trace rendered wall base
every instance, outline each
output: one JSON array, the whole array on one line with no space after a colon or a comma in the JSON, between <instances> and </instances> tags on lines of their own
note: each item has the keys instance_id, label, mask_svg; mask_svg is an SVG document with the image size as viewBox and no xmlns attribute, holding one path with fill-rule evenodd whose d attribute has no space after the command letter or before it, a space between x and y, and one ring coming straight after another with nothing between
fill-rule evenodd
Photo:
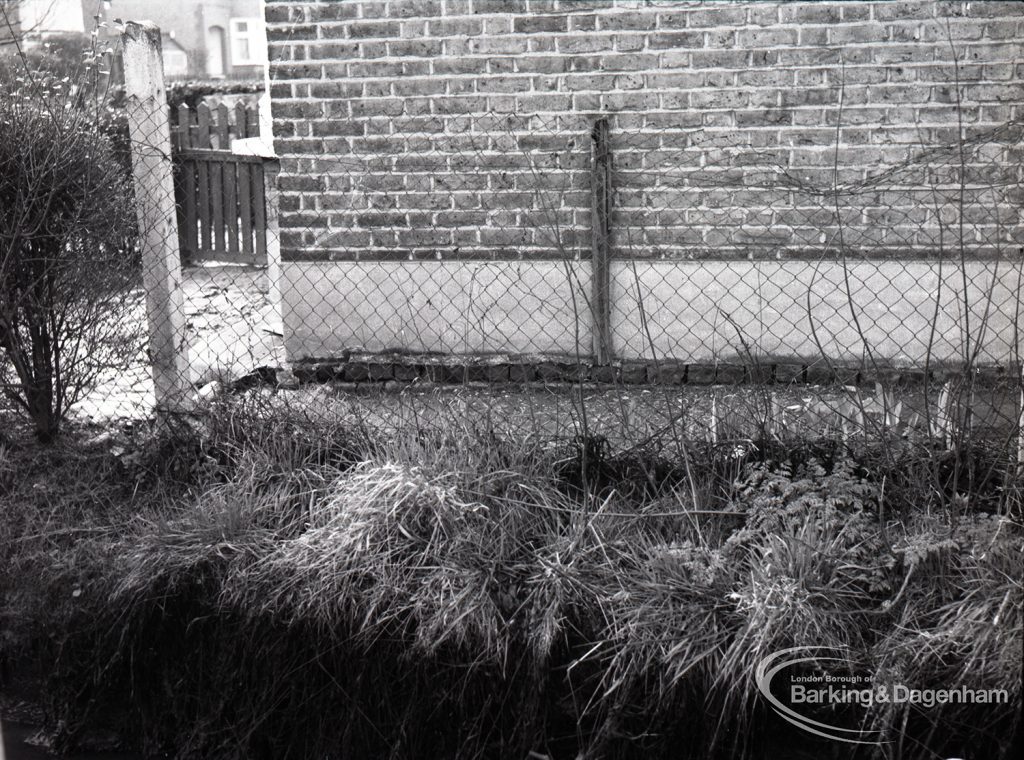
<instances>
[{"instance_id":1,"label":"rendered wall base","mask_svg":"<svg viewBox=\"0 0 1024 760\"><path fill-rule=\"evenodd\" d=\"M916 261L824 262L729 262L617 261L611 266L612 333L616 359L675 359L689 363L744 362L747 353L803 363L825 354L832 360L856 364L867 360L865 342L878 362L899 366L962 363L966 329L972 344L981 341L978 363L1006 365L1017 360L1020 346L1014 327L1020 307L1018 295L1019 263L970 261L966 269L968 309L965 316L963 274L954 262L937 263ZM590 354L592 342L588 302L590 266L587 262L514 261L420 262L285 262L282 291L286 349L289 361L337 358L349 351L460 354Z\"/></svg>"},{"instance_id":2,"label":"rendered wall base","mask_svg":"<svg viewBox=\"0 0 1024 760\"><path fill-rule=\"evenodd\" d=\"M522 353L576 354L577 349L589 355L591 343L587 306L581 290L589 288L590 265L583 262L521 261L477 261L455 262L426 261L422 262L287 262L282 264L282 294L286 352L289 361L336 357L349 350L373 352L390 351L455 354Z\"/></svg>"},{"instance_id":3,"label":"rendered wall base","mask_svg":"<svg viewBox=\"0 0 1024 760\"><path fill-rule=\"evenodd\" d=\"M963 273L954 261L938 263L899 260L850 262L845 268L840 261L794 261L614 262L612 266L612 332L617 358L669 357L701 363L745 358L746 352L783 359L811 359L825 355L834 360L854 364L869 360L868 348L876 361L899 366L922 366L930 353L931 363L960 363L967 329L973 346L981 338L978 363L1005 364L1016 360L1020 349L1014 327L1019 315L1020 263L975 260L966 265L966 318Z\"/></svg>"}]
</instances>

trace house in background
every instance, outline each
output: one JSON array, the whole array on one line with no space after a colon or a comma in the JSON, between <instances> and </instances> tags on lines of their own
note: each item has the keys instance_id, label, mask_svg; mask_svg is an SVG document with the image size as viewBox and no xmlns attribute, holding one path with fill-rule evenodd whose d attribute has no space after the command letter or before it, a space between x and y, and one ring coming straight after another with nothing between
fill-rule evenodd
<instances>
[{"instance_id":1,"label":"house in background","mask_svg":"<svg viewBox=\"0 0 1024 760\"><path fill-rule=\"evenodd\" d=\"M20 1L7 4L17 8L22 34L37 35L71 33L83 33L88 29L87 18L84 9L85 3L81 0L18 0Z\"/></svg>"},{"instance_id":2,"label":"house in background","mask_svg":"<svg viewBox=\"0 0 1024 760\"><path fill-rule=\"evenodd\" d=\"M163 33L163 48L165 75L170 79L216 79L263 80L267 54L265 26L262 15L261 0L115 0L103 4L105 20L121 19L138 21L149 20L157 24ZM88 6L98 4L93 0L78 0Z\"/></svg>"},{"instance_id":3,"label":"house in background","mask_svg":"<svg viewBox=\"0 0 1024 760\"><path fill-rule=\"evenodd\" d=\"M0 0L18 34L29 44L55 36L90 33L95 26L97 16L102 21L111 22L115 20L154 21L162 31L165 74L168 79L229 79L262 81L267 60L266 35L260 0Z\"/></svg>"},{"instance_id":4,"label":"house in background","mask_svg":"<svg viewBox=\"0 0 1024 760\"><path fill-rule=\"evenodd\" d=\"M0 45L11 43L16 39L29 44L54 35L82 34L91 28L93 15L107 3L92 1L93 10L87 14L85 10L90 0L0 0Z\"/></svg>"},{"instance_id":5,"label":"house in background","mask_svg":"<svg viewBox=\"0 0 1024 760\"><path fill-rule=\"evenodd\" d=\"M167 79L175 79L188 78L190 73L190 63L189 52L176 38L172 33L162 32L162 46L161 44L164 74Z\"/></svg>"}]
</instances>

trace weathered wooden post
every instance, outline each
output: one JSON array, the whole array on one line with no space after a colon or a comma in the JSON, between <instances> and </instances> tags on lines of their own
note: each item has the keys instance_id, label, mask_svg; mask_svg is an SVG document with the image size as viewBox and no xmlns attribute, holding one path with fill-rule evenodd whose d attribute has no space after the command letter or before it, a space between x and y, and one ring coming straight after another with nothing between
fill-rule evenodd
<instances>
[{"instance_id":1,"label":"weathered wooden post","mask_svg":"<svg viewBox=\"0 0 1024 760\"><path fill-rule=\"evenodd\" d=\"M128 123L149 331L150 355L157 407L166 410L180 409L189 401L191 388L186 329L172 165L169 117L163 73L160 30L155 24L128 22L122 34Z\"/></svg>"},{"instance_id":2,"label":"weathered wooden post","mask_svg":"<svg viewBox=\"0 0 1024 760\"><path fill-rule=\"evenodd\" d=\"M599 365L607 365L613 357L610 317L610 249L611 179L611 155L609 145L609 124L607 118L601 118L594 125L592 133L591 202L592 293L591 302L593 333L593 349L595 362Z\"/></svg>"}]
</instances>

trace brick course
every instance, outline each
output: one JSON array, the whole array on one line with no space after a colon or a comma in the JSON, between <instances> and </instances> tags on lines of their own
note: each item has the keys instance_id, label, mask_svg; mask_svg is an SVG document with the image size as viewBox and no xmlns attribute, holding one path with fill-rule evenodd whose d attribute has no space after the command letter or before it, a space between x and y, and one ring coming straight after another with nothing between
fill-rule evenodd
<instances>
[{"instance_id":1,"label":"brick course","mask_svg":"<svg viewBox=\"0 0 1024 760\"><path fill-rule=\"evenodd\" d=\"M645 257L807 257L827 251L835 222L830 197L794 189L789 180L827 190L834 178L851 186L927 147L956 139L956 78L960 80L963 126L969 138L1024 116L1023 4L1015 2L743 3L645 3L632 1L458 0L319 1L267 0L276 145L282 158L281 187L284 259L587 257L589 130L597 116L610 116L616 175L615 253ZM885 195L886 186L867 188L843 209L848 246L881 256L933 254L939 237L928 182L953 182L948 155L928 175L918 168L895 173L889 183L922 187ZM1020 203L978 194L968 198L972 253L1002 255L1024 241ZM969 160L968 180L1020 183L1020 134L1011 130Z\"/></svg>"}]
</instances>

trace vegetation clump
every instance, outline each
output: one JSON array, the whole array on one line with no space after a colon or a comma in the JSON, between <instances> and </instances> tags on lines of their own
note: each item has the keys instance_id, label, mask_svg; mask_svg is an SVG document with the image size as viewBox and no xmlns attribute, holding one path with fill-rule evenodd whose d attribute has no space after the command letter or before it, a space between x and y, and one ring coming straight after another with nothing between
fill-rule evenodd
<instances>
[{"instance_id":1,"label":"vegetation clump","mask_svg":"<svg viewBox=\"0 0 1024 760\"><path fill-rule=\"evenodd\" d=\"M116 154L104 114L73 79L24 68L18 76L0 67L0 356L0 379L5 397L29 416L41 441L53 441L69 409L91 389L103 371L126 367L136 357L141 343L133 299L127 295L138 280L139 266L131 188L122 158Z\"/></svg>"},{"instance_id":2,"label":"vegetation clump","mask_svg":"<svg viewBox=\"0 0 1024 760\"><path fill-rule=\"evenodd\" d=\"M110 477L134 487L108 492L110 508L72 519L79 532L23 524L8 529L14 550L4 556L5 570L38 579L30 591L6 589L3 615L19 623L11 640L53 666L42 670L51 721L68 747L86 727L107 724L146 749L190 757L434 756L756 757L796 746L822 747L770 712L753 679L759 661L781 650L842 653L846 668L880 684L1006 690L1006 704L951 703L926 710L890 704L811 711L810 717L878 737L877 756L924 757L959 754L969 746L994 758L1007 751L1020 704L1022 596L1019 568L1024 531L1008 513L947 514L889 502L883 482L857 461L859 452L823 445L822 456L736 458L735 449L690 450L689 472L703 487L669 478L660 484L603 481L599 490L565 482L581 442L539 446L463 425L385 435L343 415L273 404L255 411L244 399L226 401L201 423L166 427L102 457ZM713 474L729 467L739 474L729 485ZM149 451L180 452L176 464ZM770 734L780 745L759 746Z\"/></svg>"}]
</instances>

